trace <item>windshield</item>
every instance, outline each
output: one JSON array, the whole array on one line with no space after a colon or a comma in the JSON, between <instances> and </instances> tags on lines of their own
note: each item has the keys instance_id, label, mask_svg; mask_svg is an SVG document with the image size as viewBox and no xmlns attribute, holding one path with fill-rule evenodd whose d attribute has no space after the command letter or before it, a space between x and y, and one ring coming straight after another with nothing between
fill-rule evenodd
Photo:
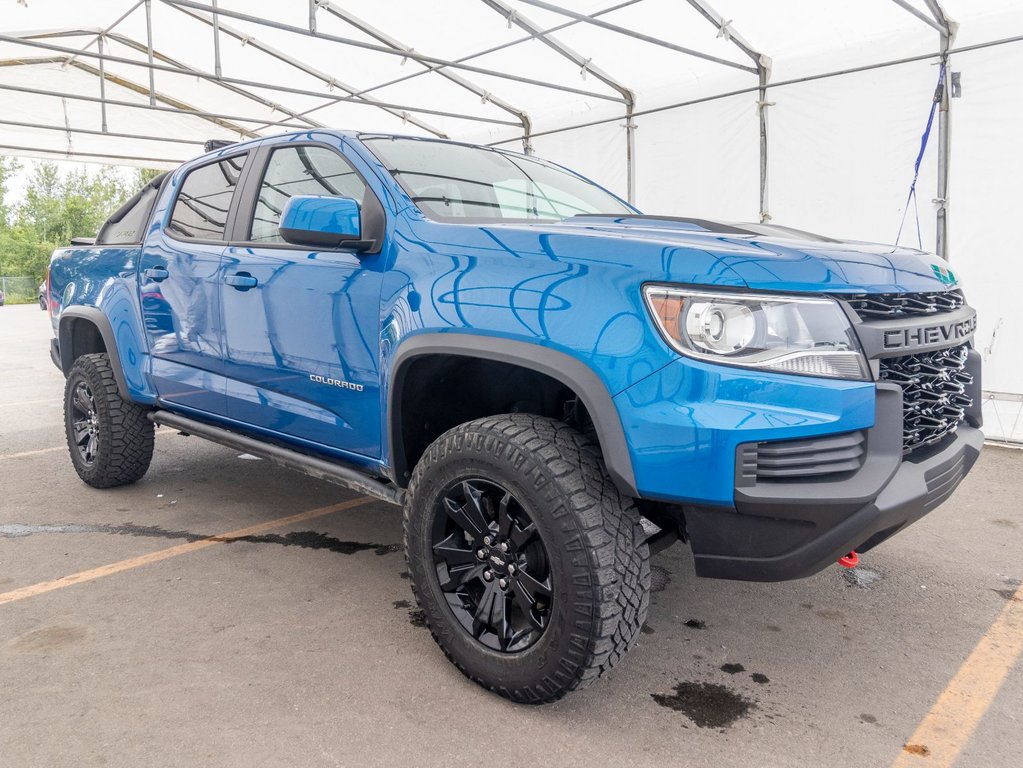
<instances>
[{"instance_id":1,"label":"windshield","mask_svg":"<svg viewBox=\"0 0 1023 768\"><path fill-rule=\"evenodd\" d=\"M439 141L382 137L364 137L363 141L377 156L424 214L433 219L446 222L557 221L579 214L630 214L636 212L608 192L572 173L536 159L488 148Z\"/></svg>"}]
</instances>

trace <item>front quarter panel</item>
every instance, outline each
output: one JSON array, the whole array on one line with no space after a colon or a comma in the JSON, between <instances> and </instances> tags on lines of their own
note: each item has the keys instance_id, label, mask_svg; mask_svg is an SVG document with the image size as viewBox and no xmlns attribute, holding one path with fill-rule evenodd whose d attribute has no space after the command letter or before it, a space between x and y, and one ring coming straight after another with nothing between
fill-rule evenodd
<instances>
[{"instance_id":1,"label":"front quarter panel","mask_svg":"<svg viewBox=\"0 0 1023 768\"><path fill-rule=\"evenodd\" d=\"M682 275L703 283L717 282L738 288L742 283L707 252L638 239L544 228L511 228L442 224L399 215L394 234L393 259L383 281L381 307L382 429L387 433L395 359L406 342L422 334L469 335L539 346L581 363L593 372L608 399L606 413L591 414L594 418L615 420L608 430L622 431L610 397L660 370L679 357L660 338L643 302L641 287L646 280ZM387 446L384 459L393 464L395 446ZM519 364L531 366L531 355L518 359Z\"/></svg>"}]
</instances>

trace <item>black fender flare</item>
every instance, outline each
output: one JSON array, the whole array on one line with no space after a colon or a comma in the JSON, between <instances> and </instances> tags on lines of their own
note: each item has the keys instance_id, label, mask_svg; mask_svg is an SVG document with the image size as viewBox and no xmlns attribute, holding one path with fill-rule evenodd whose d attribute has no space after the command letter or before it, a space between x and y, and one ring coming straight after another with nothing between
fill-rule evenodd
<instances>
[{"instance_id":1,"label":"black fender flare","mask_svg":"<svg viewBox=\"0 0 1023 768\"><path fill-rule=\"evenodd\" d=\"M454 333L425 333L411 336L400 344L392 360L387 405L387 434L389 440L393 480L404 486L412 468L408 467L402 444L400 399L409 365L417 357L434 354L442 354L479 358L518 365L542 373L572 389L581 399L594 424L608 472L620 491L629 496L638 497L631 456L617 409L605 384L589 366L569 354L533 343L496 337Z\"/></svg>"},{"instance_id":2,"label":"black fender flare","mask_svg":"<svg viewBox=\"0 0 1023 768\"><path fill-rule=\"evenodd\" d=\"M58 329L58 345L61 370L66 377L74 362L75 358L73 346L73 327L75 322L82 321L88 322L97 328L104 344L120 395L124 400L130 400L129 391L117 347L115 334L108 318L99 308L74 305L61 310Z\"/></svg>"}]
</instances>

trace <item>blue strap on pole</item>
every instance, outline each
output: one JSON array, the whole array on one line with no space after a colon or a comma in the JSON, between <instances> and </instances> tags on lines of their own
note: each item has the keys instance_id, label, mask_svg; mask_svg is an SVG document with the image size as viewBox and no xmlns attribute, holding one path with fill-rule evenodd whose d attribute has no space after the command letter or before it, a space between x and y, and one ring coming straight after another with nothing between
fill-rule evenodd
<instances>
[{"instance_id":1,"label":"blue strap on pole","mask_svg":"<svg viewBox=\"0 0 1023 768\"><path fill-rule=\"evenodd\" d=\"M916 193L916 187L921 163L925 153L937 108L943 98L944 82L947 63L943 61L940 66L938 80L925 129L922 135L918 154L915 161L913 178L907 198L895 243L898 245L911 201L914 205L918 242L918 246L922 251L922 239Z\"/></svg>"}]
</instances>

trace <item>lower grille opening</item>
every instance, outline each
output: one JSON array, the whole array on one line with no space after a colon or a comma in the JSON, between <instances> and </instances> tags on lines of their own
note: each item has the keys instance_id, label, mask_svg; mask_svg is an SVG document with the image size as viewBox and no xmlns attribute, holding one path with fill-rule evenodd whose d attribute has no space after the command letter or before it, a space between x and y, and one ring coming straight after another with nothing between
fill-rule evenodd
<instances>
[{"instance_id":1,"label":"lower grille opening","mask_svg":"<svg viewBox=\"0 0 1023 768\"><path fill-rule=\"evenodd\" d=\"M880 380L898 384L903 390L903 452L907 453L937 444L956 431L973 402L966 390L974 379L966 370L968 346L962 345L957 347L880 360Z\"/></svg>"},{"instance_id":2,"label":"lower grille opening","mask_svg":"<svg viewBox=\"0 0 1023 768\"><path fill-rule=\"evenodd\" d=\"M741 475L747 482L796 481L800 480L817 481L838 479L856 471L862 467L866 454L866 432L860 431L801 440L775 441L746 444L740 447L739 470Z\"/></svg>"}]
</instances>

